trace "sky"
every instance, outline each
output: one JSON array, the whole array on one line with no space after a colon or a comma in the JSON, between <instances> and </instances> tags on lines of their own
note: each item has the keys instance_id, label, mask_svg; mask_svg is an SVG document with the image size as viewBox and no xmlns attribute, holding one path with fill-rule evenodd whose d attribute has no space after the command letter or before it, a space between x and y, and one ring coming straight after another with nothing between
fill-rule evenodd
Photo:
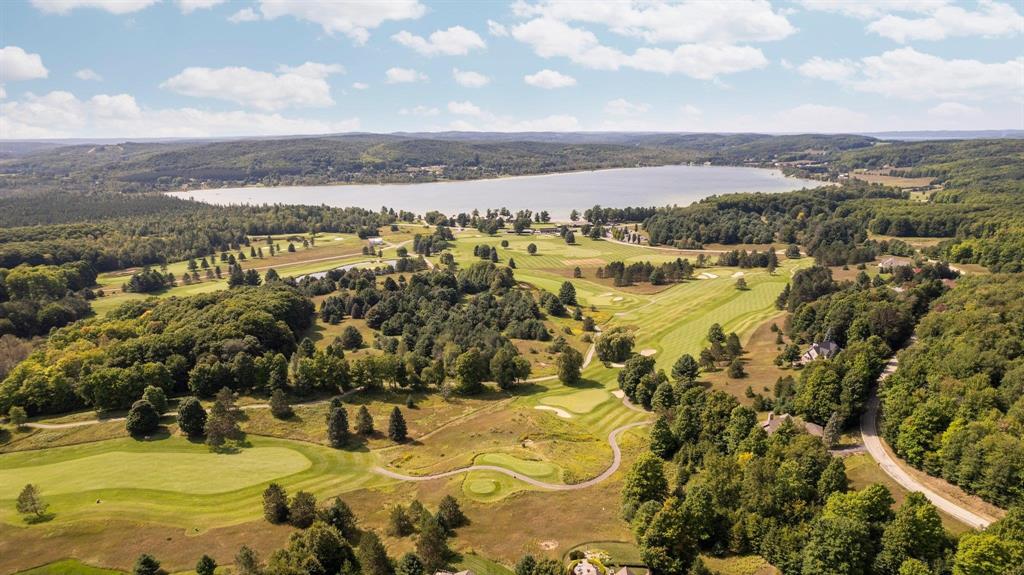
<instances>
[{"instance_id":1,"label":"sky","mask_svg":"<svg viewBox=\"0 0 1024 575\"><path fill-rule=\"evenodd\" d=\"M527 0L481 2L268 0L3 0L0 11L0 139L208 137L365 132L470 130L485 131L865 132L907 130L1024 129L1024 1L962 3L940 0L796 0L789 2L750 0L663 2Z\"/></svg>"}]
</instances>

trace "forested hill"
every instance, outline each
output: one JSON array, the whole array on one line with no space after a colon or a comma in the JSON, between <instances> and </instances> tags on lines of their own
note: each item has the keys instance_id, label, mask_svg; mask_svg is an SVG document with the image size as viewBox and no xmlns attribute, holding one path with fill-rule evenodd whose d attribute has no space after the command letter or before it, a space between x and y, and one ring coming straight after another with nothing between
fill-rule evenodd
<instances>
[{"instance_id":1,"label":"forested hill","mask_svg":"<svg viewBox=\"0 0 1024 575\"><path fill-rule=\"evenodd\" d=\"M444 133L424 135L349 134L336 136L223 141L128 142L29 148L0 160L0 194L39 191L109 191L132 192L177 190L189 188L253 185L408 182L473 179L591 169L698 162L769 165L777 161L821 160L835 157L843 151L873 146L878 141L864 136L826 135L771 136L756 134L640 134L618 133L569 134L488 134Z\"/></svg>"}]
</instances>

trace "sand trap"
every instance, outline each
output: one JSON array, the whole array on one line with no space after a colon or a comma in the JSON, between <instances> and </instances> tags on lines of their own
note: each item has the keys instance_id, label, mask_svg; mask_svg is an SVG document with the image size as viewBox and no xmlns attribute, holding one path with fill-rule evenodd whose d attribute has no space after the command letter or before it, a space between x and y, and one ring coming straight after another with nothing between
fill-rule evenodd
<instances>
[{"instance_id":1,"label":"sand trap","mask_svg":"<svg viewBox=\"0 0 1024 575\"><path fill-rule=\"evenodd\" d=\"M621 399L626 396L623 390L615 390L611 392L613 396L619 399Z\"/></svg>"},{"instance_id":2,"label":"sand trap","mask_svg":"<svg viewBox=\"0 0 1024 575\"><path fill-rule=\"evenodd\" d=\"M702 272L698 277L700 279L715 279L719 277L715 274L710 273L706 272Z\"/></svg>"},{"instance_id":3,"label":"sand trap","mask_svg":"<svg viewBox=\"0 0 1024 575\"><path fill-rule=\"evenodd\" d=\"M623 368L626 366L622 363L610 363L610 366L616 368Z\"/></svg>"},{"instance_id":4,"label":"sand trap","mask_svg":"<svg viewBox=\"0 0 1024 575\"><path fill-rule=\"evenodd\" d=\"M563 409L551 406L541 405L537 405L535 409L548 411L552 411L559 417L568 419L573 417L570 413Z\"/></svg>"},{"instance_id":5,"label":"sand trap","mask_svg":"<svg viewBox=\"0 0 1024 575\"><path fill-rule=\"evenodd\" d=\"M740 271L736 271L738 272L733 273L731 277L735 278L742 277L744 276L744 272Z\"/></svg>"},{"instance_id":6,"label":"sand trap","mask_svg":"<svg viewBox=\"0 0 1024 575\"><path fill-rule=\"evenodd\" d=\"M624 298L621 296L615 296L617 297L613 297L611 301L616 302L622 301Z\"/></svg>"},{"instance_id":7,"label":"sand trap","mask_svg":"<svg viewBox=\"0 0 1024 575\"><path fill-rule=\"evenodd\" d=\"M649 357L655 355L657 352L657 350L648 348L640 351L639 354L645 357Z\"/></svg>"},{"instance_id":8,"label":"sand trap","mask_svg":"<svg viewBox=\"0 0 1024 575\"><path fill-rule=\"evenodd\" d=\"M614 295L613 294L613 292L608 292L600 295L600 297L605 297Z\"/></svg>"},{"instance_id":9,"label":"sand trap","mask_svg":"<svg viewBox=\"0 0 1024 575\"><path fill-rule=\"evenodd\" d=\"M539 543L540 547L545 550L555 550L558 546L558 541L549 540L547 541L543 541Z\"/></svg>"}]
</instances>

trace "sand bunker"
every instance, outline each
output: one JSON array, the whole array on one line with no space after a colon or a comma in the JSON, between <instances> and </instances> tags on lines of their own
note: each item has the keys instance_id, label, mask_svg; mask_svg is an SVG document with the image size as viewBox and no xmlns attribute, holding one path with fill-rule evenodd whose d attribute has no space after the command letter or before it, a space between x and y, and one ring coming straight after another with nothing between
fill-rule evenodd
<instances>
[{"instance_id":1,"label":"sand bunker","mask_svg":"<svg viewBox=\"0 0 1024 575\"><path fill-rule=\"evenodd\" d=\"M655 355L657 352L657 350L648 348L640 351L639 354L645 357L649 357Z\"/></svg>"},{"instance_id":2,"label":"sand bunker","mask_svg":"<svg viewBox=\"0 0 1024 575\"><path fill-rule=\"evenodd\" d=\"M731 277L735 278L742 277L744 276L744 272L740 271L736 271L738 272L733 273Z\"/></svg>"},{"instance_id":3,"label":"sand bunker","mask_svg":"<svg viewBox=\"0 0 1024 575\"><path fill-rule=\"evenodd\" d=\"M563 409L551 406L541 405L537 405L535 409L548 411L552 411L559 417L568 419L573 417L570 413Z\"/></svg>"},{"instance_id":4,"label":"sand bunker","mask_svg":"<svg viewBox=\"0 0 1024 575\"><path fill-rule=\"evenodd\" d=\"M626 366L622 363L610 363L610 366L616 368L623 368Z\"/></svg>"},{"instance_id":5,"label":"sand bunker","mask_svg":"<svg viewBox=\"0 0 1024 575\"><path fill-rule=\"evenodd\" d=\"M613 297L611 301L616 302L622 301L624 298L621 296L615 296L617 297Z\"/></svg>"},{"instance_id":6,"label":"sand bunker","mask_svg":"<svg viewBox=\"0 0 1024 575\"><path fill-rule=\"evenodd\" d=\"M605 297L614 295L613 294L613 292L608 292L600 295L600 297Z\"/></svg>"},{"instance_id":7,"label":"sand bunker","mask_svg":"<svg viewBox=\"0 0 1024 575\"><path fill-rule=\"evenodd\" d=\"M615 390L611 392L613 396L614 396L619 399L621 399L626 396L623 390Z\"/></svg>"},{"instance_id":8,"label":"sand bunker","mask_svg":"<svg viewBox=\"0 0 1024 575\"><path fill-rule=\"evenodd\" d=\"M558 541L549 540L547 541L543 541L538 544L542 549L550 551L556 549L558 546Z\"/></svg>"},{"instance_id":9,"label":"sand bunker","mask_svg":"<svg viewBox=\"0 0 1024 575\"><path fill-rule=\"evenodd\" d=\"M706 272L702 272L698 277L700 279L715 279L719 277L715 274L710 273Z\"/></svg>"}]
</instances>

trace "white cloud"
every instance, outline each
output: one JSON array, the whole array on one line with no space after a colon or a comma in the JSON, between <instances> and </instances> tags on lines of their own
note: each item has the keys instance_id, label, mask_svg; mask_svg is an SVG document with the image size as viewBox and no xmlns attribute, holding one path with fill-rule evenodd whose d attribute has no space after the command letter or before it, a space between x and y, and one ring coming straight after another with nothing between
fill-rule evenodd
<instances>
[{"instance_id":1,"label":"white cloud","mask_svg":"<svg viewBox=\"0 0 1024 575\"><path fill-rule=\"evenodd\" d=\"M890 97L912 100L925 100L934 99L949 100L966 99L1021 100L1021 88L1024 84L1024 56L1004 62L988 63L975 60L957 59L948 60L906 47L890 51L877 56L866 57L855 63L847 63L851 68L850 73L837 75L827 78L858 91L879 94ZM818 59L812 68L824 70L834 65L838 70L845 65Z\"/></svg>"},{"instance_id":2,"label":"white cloud","mask_svg":"<svg viewBox=\"0 0 1024 575\"><path fill-rule=\"evenodd\" d=\"M941 40L946 38L976 36L989 38L1019 35L1024 31L1024 19L1013 5L989 0L981 0L975 4L976 10L954 5L947 0L873 0L853 2L838 2L834 0L800 0L807 9L837 13L849 17L870 21L866 27L868 31L901 43L913 40ZM897 15L906 14L912 17Z\"/></svg>"},{"instance_id":3,"label":"white cloud","mask_svg":"<svg viewBox=\"0 0 1024 575\"><path fill-rule=\"evenodd\" d=\"M489 19L487 20L488 30L489 34L493 36L500 37L506 37L509 35L506 27L502 24L495 21Z\"/></svg>"},{"instance_id":4,"label":"white cloud","mask_svg":"<svg viewBox=\"0 0 1024 575\"><path fill-rule=\"evenodd\" d=\"M976 11L967 10L958 6L940 6L928 16L916 18L909 18L888 14L866 26L869 31L901 43L905 43L912 40L942 40L949 37L979 36L989 38L1019 35L1024 29L1024 19L1015 8L1007 4L983 1L979 3L980 10Z\"/></svg>"},{"instance_id":5,"label":"white cloud","mask_svg":"<svg viewBox=\"0 0 1024 575\"><path fill-rule=\"evenodd\" d=\"M453 114L471 116L481 116L483 113L480 108L469 101L458 102L454 101L449 101L447 107L448 111Z\"/></svg>"},{"instance_id":6,"label":"white cloud","mask_svg":"<svg viewBox=\"0 0 1024 575\"><path fill-rule=\"evenodd\" d=\"M450 123L451 130L466 131L521 132L558 131L576 131L580 129L580 123L576 117L563 114L556 114L536 119L523 119L519 120L503 117L490 116L475 123L464 120L457 120Z\"/></svg>"},{"instance_id":7,"label":"white cloud","mask_svg":"<svg viewBox=\"0 0 1024 575\"><path fill-rule=\"evenodd\" d=\"M399 110L399 114L402 115L424 117L433 117L439 115L440 111L437 107L430 107L419 105L412 108L403 108Z\"/></svg>"},{"instance_id":8,"label":"white cloud","mask_svg":"<svg viewBox=\"0 0 1024 575\"><path fill-rule=\"evenodd\" d=\"M369 38L369 31L388 21L418 19L426 13L426 7L415 0L392 0L386 1L364 0L349 0L342 2L335 0L305 0L298 2L291 0L260 0L260 10L264 18L269 20L284 16L290 16L318 24L329 34L339 32L346 35L359 45L364 44Z\"/></svg>"},{"instance_id":9,"label":"white cloud","mask_svg":"<svg viewBox=\"0 0 1024 575\"><path fill-rule=\"evenodd\" d=\"M232 23L250 22L260 20L260 15L254 11L250 6L239 10L230 16L228 17L228 21Z\"/></svg>"},{"instance_id":10,"label":"white cloud","mask_svg":"<svg viewBox=\"0 0 1024 575\"><path fill-rule=\"evenodd\" d=\"M564 22L579 22L603 25L616 34L640 39L649 43L673 42L678 43L704 42L723 43L775 41L788 37L796 31L783 14L774 10L769 2L762 0L734 0L727 2L691 2L673 3L661 1L648 1L592 2L583 7L574 0L547 0L534 4L520 1L513 4L513 12L520 17L549 19Z\"/></svg>"},{"instance_id":11,"label":"white cloud","mask_svg":"<svg viewBox=\"0 0 1024 575\"><path fill-rule=\"evenodd\" d=\"M85 68L79 70L75 72L74 76L80 80L87 81L102 81L102 76L93 70L89 68Z\"/></svg>"},{"instance_id":12,"label":"white cloud","mask_svg":"<svg viewBox=\"0 0 1024 575\"><path fill-rule=\"evenodd\" d=\"M177 0L180 9L183 14L188 14L196 10L203 9L208 9L223 3L228 0Z\"/></svg>"},{"instance_id":13,"label":"white cloud","mask_svg":"<svg viewBox=\"0 0 1024 575\"><path fill-rule=\"evenodd\" d=\"M438 30L430 34L429 40L404 30L392 36L393 40L425 56L444 55L466 55L472 50L485 48L486 44L477 33L461 26L454 26L444 30Z\"/></svg>"},{"instance_id":14,"label":"white cloud","mask_svg":"<svg viewBox=\"0 0 1024 575\"><path fill-rule=\"evenodd\" d=\"M837 82L846 80L854 75L857 70L856 65L851 61L846 59L836 60L828 60L815 56L803 64L798 67L799 73L807 77Z\"/></svg>"},{"instance_id":15,"label":"white cloud","mask_svg":"<svg viewBox=\"0 0 1024 575\"><path fill-rule=\"evenodd\" d=\"M39 54L28 53L23 49L17 46L6 46L0 50L0 82L19 81L44 78L48 77L48 71L43 64Z\"/></svg>"},{"instance_id":16,"label":"white cloud","mask_svg":"<svg viewBox=\"0 0 1024 575\"><path fill-rule=\"evenodd\" d=\"M409 69L396 67L392 67L385 72L386 78L386 82L390 84L403 83L410 83L427 80L429 78L424 74L413 69Z\"/></svg>"},{"instance_id":17,"label":"white cloud","mask_svg":"<svg viewBox=\"0 0 1024 575\"><path fill-rule=\"evenodd\" d=\"M938 118L953 118L976 117L981 115L981 109L956 102L943 102L931 108L927 111L928 115Z\"/></svg>"},{"instance_id":18,"label":"white cloud","mask_svg":"<svg viewBox=\"0 0 1024 575\"><path fill-rule=\"evenodd\" d=\"M604 70L616 70L623 67L666 74L682 74L699 79L712 79L721 74L727 74L764 67L768 62L759 48L714 43L708 44L682 44L671 50L660 48L641 47L631 55L601 44L592 32L572 27L561 21L544 18L538 18L513 27L511 33L514 38L531 46L536 54L544 58L565 57L578 64L588 68Z\"/></svg>"},{"instance_id":19,"label":"white cloud","mask_svg":"<svg viewBox=\"0 0 1024 575\"><path fill-rule=\"evenodd\" d=\"M21 101L0 103L0 138L117 137L191 137L316 134L359 130L359 120L354 118L335 121L325 121L283 117L278 114L251 113L243 111L211 112L192 108L144 109L139 107L132 96L125 94L95 96L82 101L69 92L55 91L42 96L28 95Z\"/></svg>"},{"instance_id":20,"label":"white cloud","mask_svg":"<svg viewBox=\"0 0 1024 575\"><path fill-rule=\"evenodd\" d=\"M804 104L770 115L764 126L768 128L773 132L820 132L837 133L855 131L862 131L869 118L866 114L850 110L842 107L812 104Z\"/></svg>"},{"instance_id":21,"label":"white cloud","mask_svg":"<svg viewBox=\"0 0 1024 575\"><path fill-rule=\"evenodd\" d=\"M604 107L604 112L608 114L620 116L634 116L646 113L651 107L645 103L633 103L623 98L619 98L607 102Z\"/></svg>"},{"instance_id":22,"label":"white cloud","mask_svg":"<svg viewBox=\"0 0 1024 575\"><path fill-rule=\"evenodd\" d=\"M550 69L543 69L534 74L524 76L524 82L529 85L546 89L554 89L572 86L576 84L575 78Z\"/></svg>"},{"instance_id":23,"label":"white cloud","mask_svg":"<svg viewBox=\"0 0 1024 575\"><path fill-rule=\"evenodd\" d=\"M352 84L352 88L358 90L365 90L369 88L369 84L361 82L355 82Z\"/></svg>"},{"instance_id":24,"label":"white cloud","mask_svg":"<svg viewBox=\"0 0 1024 575\"><path fill-rule=\"evenodd\" d=\"M483 74L473 71L466 71L455 68L453 70L453 77L458 84L465 87L477 88L485 86L490 82L490 78Z\"/></svg>"},{"instance_id":25,"label":"white cloud","mask_svg":"<svg viewBox=\"0 0 1024 575\"><path fill-rule=\"evenodd\" d=\"M700 117L703 115L703 111L699 108L693 105L689 104L685 104L680 106L679 110L682 115L688 118L695 119Z\"/></svg>"},{"instance_id":26,"label":"white cloud","mask_svg":"<svg viewBox=\"0 0 1024 575\"><path fill-rule=\"evenodd\" d=\"M116 15L137 12L157 3L160 0L32 0L32 5L46 13L66 14L77 8L94 8L103 10Z\"/></svg>"},{"instance_id":27,"label":"white cloud","mask_svg":"<svg viewBox=\"0 0 1024 575\"><path fill-rule=\"evenodd\" d=\"M333 104L326 78L331 74L340 73L344 70L340 66L308 62L296 67L281 67L278 74L254 70L244 67L228 67L216 69L201 67L190 67L162 83L162 87L184 95L220 99L268 111L294 106L321 107Z\"/></svg>"}]
</instances>

